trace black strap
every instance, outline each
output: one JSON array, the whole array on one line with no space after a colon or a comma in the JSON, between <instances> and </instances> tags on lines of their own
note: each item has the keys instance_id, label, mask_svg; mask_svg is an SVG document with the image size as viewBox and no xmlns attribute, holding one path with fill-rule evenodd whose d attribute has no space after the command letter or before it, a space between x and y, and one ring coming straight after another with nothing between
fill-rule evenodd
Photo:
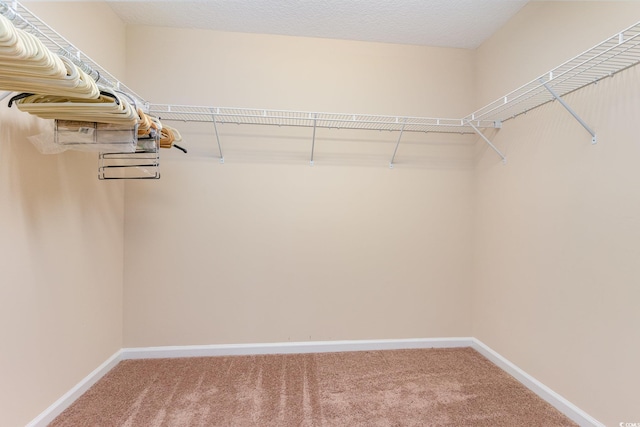
<instances>
[{"instance_id":1,"label":"black strap","mask_svg":"<svg viewBox=\"0 0 640 427\"><path fill-rule=\"evenodd\" d=\"M182 151L186 154L187 153L187 149L184 148L176 144L173 144L173 147L178 149Z\"/></svg>"},{"instance_id":2,"label":"black strap","mask_svg":"<svg viewBox=\"0 0 640 427\"><path fill-rule=\"evenodd\" d=\"M11 108L13 103L18 100L23 99L30 96L35 95L31 93L21 93L11 98L8 103L8 107Z\"/></svg>"}]
</instances>

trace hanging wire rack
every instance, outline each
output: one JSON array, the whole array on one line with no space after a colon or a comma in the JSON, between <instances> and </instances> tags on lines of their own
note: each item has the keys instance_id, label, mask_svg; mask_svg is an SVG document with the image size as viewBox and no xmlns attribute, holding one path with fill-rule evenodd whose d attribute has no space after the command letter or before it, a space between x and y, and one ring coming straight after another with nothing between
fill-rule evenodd
<instances>
[{"instance_id":1,"label":"hanging wire rack","mask_svg":"<svg viewBox=\"0 0 640 427\"><path fill-rule=\"evenodd\" d=\"M313 128L313 142L316 128L390 131L400 133L390 164L392 166L403 132L420 132L476 134L505 160L504 156L481 131L485 129L502 127L502 123L556 99L592 134L592 143L596 141L595 134L564 101L561 97L634 66L640 62L640 22L637 23L493 102L460 119L331 113L242 108L156 104L150 104L77 49L17 1L8 2L0 0L0 13L7 17L19 28L25 29L35 35L51 50L69 58L102 85L124 93L146 112L159 116L162 120L192 122L213 122L221 158L224 162L217 124L239 124L302 127ZM311 162L313 165L313 148L312 144Z\"/></svg>"},{"instance_id":2,"label":"hanging wire rack","mask_svg":"<svg viewBox=\"0 0 640 427\"><path fill-rule=\"evenodd\" d=\"M158 140L156 139L150 144L148 144L144 147L139 147L134 153L126 152L104 152L99 154L99 158L98 179L103 180L138 179L160 179L160 164Z\"/></svg>"},{"instance_id":3,"label":"hanging wire rack","mask_svg":"<svg viewBox=\"0 0 640 427\"><path fill-rule=\"evenodd\" d=\"M149 104L149 112L159 117L163 120L178 121L215 122L219 124L242 124L318 128L393 131L418 132L434 132L468 134L475 133L471 126L461 119L414 117L315 112L257 109L157 104ZM478 127L494 127L494 123L490 121L474 121Z\"/></svg>"},{"instance_id":4,"label":"hanging wire rack","mask_svg":"<svg viewBox=\"0 0 640 427\"><path fill-rule=\"evenodd\" d=\"M592 142L596 143L596 134L562 98L575 91L637 65L640 61L640 21L515 90L461 119L441 119L433 118L309 112L237 108L208 107L162 104L150 104L150 111L168 120L212 122L216 124L234 123L241 124L308 127L314 129L314 140L316 128L383 130L402 132L426 132L476 134L483 140L506 162L506 157L481 131L491 128L502 128L502 123L557 99L592 136ZM399 138L390 165L392 166L400 139ZM216 136L223 160L217 129Z\"/></svg>"},{"instance_id":5,"label":"hanging wire rack","mask_svg":"<svg viewBox=\"0 0 640 427\"><path fill-rule=\"evenodd\" d=\"M548 89L549 87L561 98L584 87L616 74L640 63L640 21L540 76L461 119L441 119L433 118L310 112L200 106L173 105L169 104L150 104L150 111L163 116L166 120L189 121L213 121L214 116L219 124L225 123L312 127L315 119L316 127L346 129L362 129L400 131L404 127L404 131L424 132L469 133L476 133L470 124L482 129L500 127L502 123L556 99Z\"/></svg>"},{"instance_id":6,"label":"hanging wire rack","mask_svg":"<svg viewBox=\"0 0 640 427\"><path fill-rule=\"evenodd\" d=\"M640 21L626 29L591 48L524 85L467 116L463 119L469 121L480 120L503 122L516 117L556 99L550 89L560 97L564 96L636 65L640 62Z\"/></svg>"}]
</instances>

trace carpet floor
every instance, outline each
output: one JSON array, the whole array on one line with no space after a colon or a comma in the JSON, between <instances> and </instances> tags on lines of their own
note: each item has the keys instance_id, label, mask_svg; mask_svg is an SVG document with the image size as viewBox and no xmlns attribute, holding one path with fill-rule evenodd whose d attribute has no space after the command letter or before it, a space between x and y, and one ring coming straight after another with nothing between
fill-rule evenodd
<instances>
[{"instance_id":1,"label":"carpet floor","mask_svg":"<svg viewBox=\"0 0 640 427\"><path fill-rule=\"evenodd\" d=\"M573 422L471 348L456 348L280 355L240 356L196 358L130 360L122 361L51 423L52 427L75 426L145 426L415 426L576 426Z\"/></svg>"}]
</instances>

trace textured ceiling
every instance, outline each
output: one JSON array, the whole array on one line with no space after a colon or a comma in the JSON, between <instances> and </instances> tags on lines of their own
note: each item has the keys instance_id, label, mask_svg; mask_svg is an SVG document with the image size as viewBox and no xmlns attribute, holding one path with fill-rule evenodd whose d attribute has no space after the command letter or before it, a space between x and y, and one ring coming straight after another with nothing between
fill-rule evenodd
<instances>
[{"instance_id":1,"label":"textured ceiling","mask_svg":"<svg viewBox=\"0 0 640 427\"><path fill-rule=\"evenodd\" d=\"M128 24L207 29L236 32L273 34L354 40L464 48L476 48L524 6L528 0L241 0L177 1L111 1L107 1L116 13Z\"/></svg>"}]
</instances>

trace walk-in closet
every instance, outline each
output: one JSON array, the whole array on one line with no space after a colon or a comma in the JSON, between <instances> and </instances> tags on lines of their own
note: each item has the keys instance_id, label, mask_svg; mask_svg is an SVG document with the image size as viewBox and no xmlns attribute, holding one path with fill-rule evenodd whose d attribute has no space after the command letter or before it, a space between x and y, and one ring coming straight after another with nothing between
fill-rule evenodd
<instances>
[{"instance_id":1,"label":"walk-in closet","mask_svg":"<svg viewBox=\"0 0 640 427\"><path fill-rule=\"evenodd\" d=\"M637 385L640 378L640 167L640 3L629 1L341 1L311 2L277 1L155 2L105 1L55 2L0 0L0 426L145 425L640 425Z\"/></svg>"}]
</instances>

